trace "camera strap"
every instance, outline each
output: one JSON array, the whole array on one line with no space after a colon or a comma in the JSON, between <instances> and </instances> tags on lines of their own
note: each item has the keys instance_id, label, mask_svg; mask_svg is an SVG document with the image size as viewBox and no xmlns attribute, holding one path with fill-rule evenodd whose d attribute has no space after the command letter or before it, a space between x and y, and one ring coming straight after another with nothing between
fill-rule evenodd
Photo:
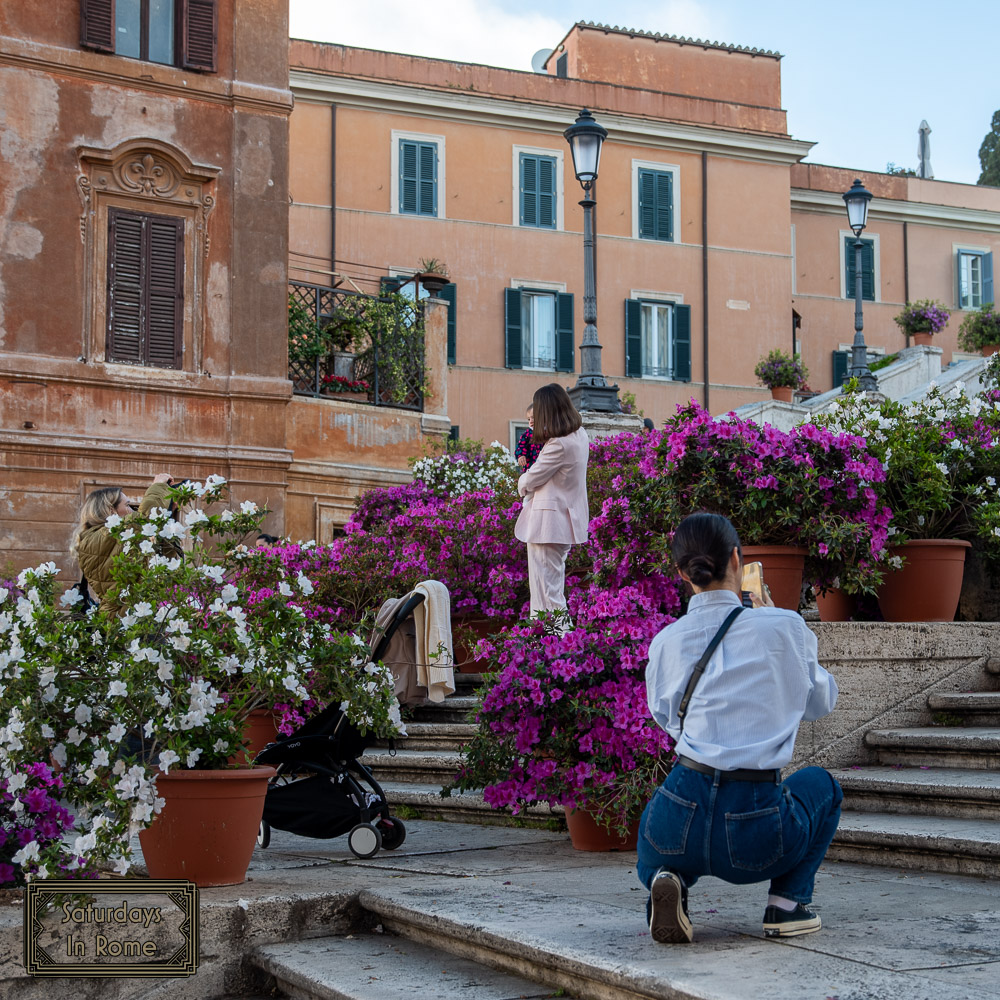
<instances>
[{"instance_id":1,"label":"camera strap","mask_svg":"<svg viewBox=\"0 0 1000 1000\"><path fill-rule=\"evenodd\" d=\"M680 734L683 734L684 723L691 697L710 659L731 625L745 608L741 606L733 609L720 626L694 668L677 711L680 727Z\"/></svg>"}]
</instances>

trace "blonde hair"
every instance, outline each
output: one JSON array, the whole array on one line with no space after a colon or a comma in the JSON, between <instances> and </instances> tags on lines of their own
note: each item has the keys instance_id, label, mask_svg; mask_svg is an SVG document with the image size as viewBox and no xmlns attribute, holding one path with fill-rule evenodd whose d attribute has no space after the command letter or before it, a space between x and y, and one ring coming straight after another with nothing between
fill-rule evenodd
<instances>
[{"instance_id":1,"label":"blonde hair","mask_svg":"<svg viewBox=\"0 0 1000 1000\"><path fill-rule=\"evenodd\" d=\"M71 553L76 557L78 544L81 536L88 529L104 524L108 516L114 513L123 495L123 490L119 487L106 487L94 491L89 494L83 504L80 515L80 519L71 546Z\"/></svg>"}]
</instances>

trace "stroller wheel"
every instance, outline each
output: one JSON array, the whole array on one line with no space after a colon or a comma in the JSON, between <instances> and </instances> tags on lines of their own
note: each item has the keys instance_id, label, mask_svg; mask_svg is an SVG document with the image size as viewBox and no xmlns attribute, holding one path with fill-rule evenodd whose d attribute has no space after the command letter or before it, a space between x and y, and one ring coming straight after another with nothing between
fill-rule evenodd
<instances>
[{"instance_id":1,"label":"stroller wheel","mask_svg":"<svg viewBox=\"0 0 1000 1000\"><path fill-rule=\"evenodd\" d=\"M348 845L350 849L358 858L365 859L375 856L378 852L382 845L382 835L376 827L369 823L361 823L353 828L348 835Z\"/></svg>"},{"instance_id":2,"label":"stroller wheel","mask_svg":"<svg viewBox=\"0 0 1000 1000\"><path fill-rule=\"evenodd\" d=\"M394 850L400 847L406 839L406 827L398 817L390 816L378 822L378 826L382 837L382 847L387 850Z\"/></svg>"},{"instance_id":3,"label":"stroller wheel","mask_svg":"<svg viewBox=\"0 0 1000 1000\"><path fill-rule=\"evenodd\" d=\"M262 849L266 849L269 845L271 832L270 825L266 820L262 820L259 827L257 837L257 843Z\"/></svg>"}]
</instances>

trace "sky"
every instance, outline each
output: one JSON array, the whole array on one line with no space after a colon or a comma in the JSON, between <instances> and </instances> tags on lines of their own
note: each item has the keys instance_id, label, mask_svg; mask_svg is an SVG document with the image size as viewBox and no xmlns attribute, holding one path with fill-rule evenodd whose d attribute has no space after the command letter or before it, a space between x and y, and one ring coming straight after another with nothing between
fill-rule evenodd
<instances>
[{"instance_id":1,"label":"sky","mask_svg":"<svg viewBox=\"0 0 1000 1000\"><path fill-rule=\"evenodd\" d=\"M872 171L885 171L888 163L916 169L919 124L925 118L931 128L931 163L936 179L975 184L980 174L979 148L1000 105L1000 78L997 74L997 40L1000 35L1000 4L995 0L970 0L947 4L925 0L875 0L812 4L787 0L613 0L435 0L430 5L408 0L290 0L290 36L529 71L535 51L554 47L576 21L589 21L781 52L782 99L792 137L816 143L806 161Z\"/></svg>"}]
</instances>

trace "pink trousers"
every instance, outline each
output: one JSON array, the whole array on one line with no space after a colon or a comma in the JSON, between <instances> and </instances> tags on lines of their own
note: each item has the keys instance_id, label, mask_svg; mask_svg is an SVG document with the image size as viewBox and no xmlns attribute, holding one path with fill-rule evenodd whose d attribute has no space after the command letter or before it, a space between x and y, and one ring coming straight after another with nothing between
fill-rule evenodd
<instances>
[{"instance_id":1,"label":"pink trousers","mask_svg":"<svg viewBox=\"0 0 1000 1000\"><path fill-rule=\"evenodd\" d=\"M535 618L540 610L565 610L567 606L565 596L565 564L570 544L533 543L529 542L527 548L528 570L531 616Z\"/></svg>"}]
</instances>

